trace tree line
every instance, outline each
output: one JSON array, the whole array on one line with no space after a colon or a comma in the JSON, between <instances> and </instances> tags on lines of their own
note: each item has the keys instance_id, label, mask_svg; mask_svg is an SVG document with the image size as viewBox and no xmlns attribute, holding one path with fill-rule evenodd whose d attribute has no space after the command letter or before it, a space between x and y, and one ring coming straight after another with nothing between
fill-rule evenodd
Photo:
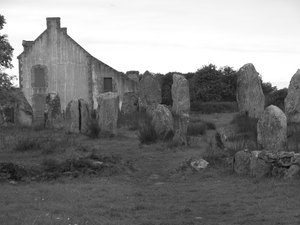
<instances>
[{"instance_id":1,"label":"tree line","mask_svg":"<svg viewBox=\"0 0 300 225\"><path fill-rule=\"evenodd\" d=\"M183 75L189 81L190 93L191 104L192 106L198 103L214 102L218 103L223 102L236 102L237 75L238 71L235 70L231 67L227 66L219 68L213 64L203 66L194 73L186 73L186 74L175 72L170 72L164 75L158 73L158 76L161 76L162 82L162 103L168 105L172 105L172 100L171 89L173 81L172 77L175 73ZM269 82L263 82L261 75L260 80L263 92L266 97L266 106L273 104L278 106L283 109L284 99L287 94L287 88L282 89L278 90L276 86L274 86Z\"/></svg>"}]
</instances>

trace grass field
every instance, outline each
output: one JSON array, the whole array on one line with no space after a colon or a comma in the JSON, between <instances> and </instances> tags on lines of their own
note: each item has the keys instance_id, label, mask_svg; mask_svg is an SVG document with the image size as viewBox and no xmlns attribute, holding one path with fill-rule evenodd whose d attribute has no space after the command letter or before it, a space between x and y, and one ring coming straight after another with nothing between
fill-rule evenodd
<instances>
[{"instance_id":1,"label":"grass field","mask_svg":"<svg viewBox=\"0 0 300 225\"><path fill-rule=\"evenodd\" d=\"M104 156L117 156L133 168L121 170L112 175L104 174L80 174L76 178L71 176L60 176L54 179L36 181L27 179L15 183L3 179L0 184L0 224L7 225L100 225L139 225L192 225L196 224L211 225L233 225L237 224L250 225L254 224L261 225L300 224L300 180L284 180L269 178L259 180L247 177L241 177L233 174L230 168L221 165L207 168L199 172L185 169L181 166L184 161L193 157L202 157L207 147L207 142L198 148L182 147L171 147L166 143L158 143L150 145L140 145L137 136L137 132L120 129L119 134L113 138L92 139L78 134L66 134L61 130L42 130L36 131L28 128L18 129L11 127L1 128L0 135L1 147L0 162L12 162L28 168L40 166L43 161L51 159L61 162L67 160L94 154ZM200 115L201 119L213 122L219 127L232 119L232 114ZM40 145L35 148L23 151L16 148L19 141L28 139L38 141ZM194 121L200 117L195 114L191 116Z\"/></svg>"}]
</instances>

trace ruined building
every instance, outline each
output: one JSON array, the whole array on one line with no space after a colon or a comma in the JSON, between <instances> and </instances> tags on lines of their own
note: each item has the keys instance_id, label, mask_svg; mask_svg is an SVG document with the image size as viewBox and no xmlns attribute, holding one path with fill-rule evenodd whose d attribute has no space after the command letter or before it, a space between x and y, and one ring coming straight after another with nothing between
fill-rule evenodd
<instances>
[{"instance_id":1,"label":"ruined building","mask_svg":"<svg viewBox=\"0 0 300 225\"><path fill-rule=\"evenodd\" d=\"M65 110L68 103L74 99L84 99L94 110L97 106L97 97L100 93L112 91L118 93L121 100L124 93L128 92L135 91L138 83L130 79L124 74L116 70L97 59L90 54L76 42L67 34L67 28L60 27L60 18L47 18L47 29L43 32L33 41L23 41L24 51L18 56L19 64L19 77L20 87L33 110L34 121L43 120L47 93L56 93L60 96L61 109Z\"/></svg>"}]
</instances>

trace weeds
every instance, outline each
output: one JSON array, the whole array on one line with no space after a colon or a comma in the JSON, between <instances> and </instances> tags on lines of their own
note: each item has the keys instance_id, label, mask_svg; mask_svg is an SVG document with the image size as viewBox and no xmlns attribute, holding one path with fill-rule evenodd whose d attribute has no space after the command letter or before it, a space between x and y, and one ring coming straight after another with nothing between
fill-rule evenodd
<instances>
[{"instance_id":1,"label":"weeds","mask_svg":"<svg viewBox=\"0 0 300 225\"><path fill-rule=\"evenodd\" d=\"M14 151L23 152L29 151L32 150L36 150L41 148L41 144L39 140L36 138L27 138L29 137L25 138L19 139L13 149Z\"/></svg>"}]
</instances>

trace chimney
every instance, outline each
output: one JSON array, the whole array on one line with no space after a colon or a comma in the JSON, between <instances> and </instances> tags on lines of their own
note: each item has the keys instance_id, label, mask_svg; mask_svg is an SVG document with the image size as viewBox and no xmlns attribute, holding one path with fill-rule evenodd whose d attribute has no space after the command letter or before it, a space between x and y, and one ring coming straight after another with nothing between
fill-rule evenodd
<instances>
[{"instance_id":1,"label":"chimney","mask_svg":"<svg viewBox=\"0 0 300 225\"><path fill-rule=\"evenodd\" d=\"M33 43L33 41L28 41L24 40L23 39L22 44L25 52L30 46L31 48L31 46Z\"/></svg>"},{"instance_id":2,"label":"chimney","mask_svg":"<svg viewBox=\"0 0 300 225\"><path fill-rule=\"evenodd\" d=\"M65 34L67 34L67 28L61 28L61 31Z\"/></svg>"},{"instance_id":3,"label":"chimney","mask_svg":"<svg viewBox=\"0 0 300 225\"><path fill-rule=\"evenodd\" d=\"M47 25L47 29L51 29L52 28L56 29L60 29L60 18L58 17L48 17L47 19L46 17Z\"/></svg>"}]
</instances>

